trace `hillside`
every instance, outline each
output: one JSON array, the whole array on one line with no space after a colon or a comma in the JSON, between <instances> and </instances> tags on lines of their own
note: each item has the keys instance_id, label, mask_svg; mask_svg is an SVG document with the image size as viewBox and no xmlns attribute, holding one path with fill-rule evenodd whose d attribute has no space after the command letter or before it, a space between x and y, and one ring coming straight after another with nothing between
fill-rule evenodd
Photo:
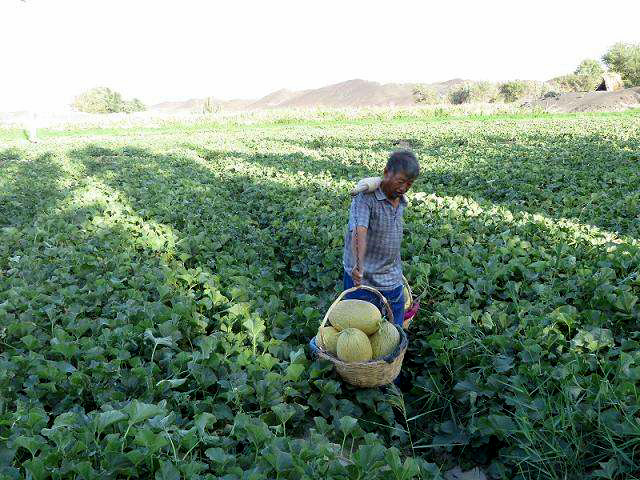
<instances>
[{"instance_id":1,"label":"hillside","mask_svg":"<svg viewBox=\"0 0 640 480\"><path fill-rule=\"evenodd\" d=\"M353 107L376 106L410 106L415 105L412 93L415 84L410 83L402 84L393 83L383 84L376 82L359 79L355 79L319 88L296 91L281 89L256 100L244 100L216 101L224 110L253 110L274 108L311 107ZM150 110L178 112L201 111L204 99L191 99L184 101L166 102L151 106ZM442 82L429 85L440 93L465 80L459 79L454 79Z\"/></svg>"}]
</instances>

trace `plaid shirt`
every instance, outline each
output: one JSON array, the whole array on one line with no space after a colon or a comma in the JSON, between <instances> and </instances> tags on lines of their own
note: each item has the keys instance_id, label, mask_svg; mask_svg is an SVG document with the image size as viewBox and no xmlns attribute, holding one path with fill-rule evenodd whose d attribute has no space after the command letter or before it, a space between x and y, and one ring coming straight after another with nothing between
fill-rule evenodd
<instances>
[{"instance_id":1,"label":"plaid shirt","mask_svg":"<svg viewBox=\"0 0 640 480\"><path fill-rule=\"evenodd\" d=\"M345 243L343 257L343 267L349 275L355 265L355 257L352 251L352 232L356 225L367 228L366 249L363 268L363 284L384 290L393 289L403 284L402 275L401 253L400 251L403 232L403 215L407 202L403 195L396 209L382 190L378 188L374 192L358 194L352 201L350 209L348 228L345 234Z\"/></svg>"}]
</instances>

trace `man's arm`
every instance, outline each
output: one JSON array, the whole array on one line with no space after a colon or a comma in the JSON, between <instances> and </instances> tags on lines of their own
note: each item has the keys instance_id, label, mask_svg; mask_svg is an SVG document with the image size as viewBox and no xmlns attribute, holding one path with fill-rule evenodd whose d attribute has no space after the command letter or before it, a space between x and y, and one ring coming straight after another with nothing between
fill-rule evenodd
<instances>
[{"instance_id":1,"label":"man's arm","mask_svg":"<svg viewBox=\"0 0 640 480\"><path fill-rule=\"evenodd\" d=\"M352 237L352 249L354 258L357 258L356 263L351 273L354 284L357 286L361 285L364 271L363 267L366 250L366 243L368 228L362 226L358 226L353 230Z\"/></svg>"}]
</instances>

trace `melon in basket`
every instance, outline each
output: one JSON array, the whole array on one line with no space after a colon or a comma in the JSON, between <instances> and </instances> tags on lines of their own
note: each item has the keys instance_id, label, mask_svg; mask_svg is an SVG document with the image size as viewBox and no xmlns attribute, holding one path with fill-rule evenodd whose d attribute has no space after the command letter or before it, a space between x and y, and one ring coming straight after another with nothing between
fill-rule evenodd
<instances>
[{"instance_id":1,"label":"melon in basket","mask_svg":"<svg viewBox=\"0 0 640 480\"><path fill-rule=\"evenodd\" d=\"M409 291L406 285L404 285L403 288L404 299L405 301L404 305L404 309L407 310L411 307L411 300L410 296Z\"/></svg>"},{"instance_id":2,"label":"melon in basket","mask_svg":"<svg viewBox=\"0 0 640 480\"><path fill-rule=\"evenodd\" d=\"M367 335L370 335L377 331L382 319L379 309L373 304L367 301L356 299L347 299L337 303L330 312L328 316L329 322L339 331L351 328L355 328L362 331Z\"/></svg>"},{"instance_id":3,"label":"melon in basket","mask_svg":"<svg viewBox=\"0 0 640 480\"><path fill-rule=\"evenodd\" d=\"M316 344L322 349L335 355L337 352L337 344L338 336L340 332L331 326L319 327L319 329L316 338Z\"/></svg>"},{"instance_id":4,"label":"melon in basket","mask_svg":"<svg viewBox=\"0 0 640 480\"><path fill-rule=\"evenodd\" d=\"M375 359L387 355L395 350L400 340L400 335L396 327L392 323L384 321L380 326L379 330L370 336L369 338L372 349L372 358Z\"/></svg>"},{"instance_id":5,"label":"melon in basket","mask_svg":"<svg viewBox=\"0 0 640 480\"><path fill-rule=\"evenodd\" d=\"M372 349L369 339L365 333L358 329L354 328L347 328L339 333L337 344L337 355L340 360L346 363L357 362L366 362L372 359Z\"/></svg>"}]
</instances>

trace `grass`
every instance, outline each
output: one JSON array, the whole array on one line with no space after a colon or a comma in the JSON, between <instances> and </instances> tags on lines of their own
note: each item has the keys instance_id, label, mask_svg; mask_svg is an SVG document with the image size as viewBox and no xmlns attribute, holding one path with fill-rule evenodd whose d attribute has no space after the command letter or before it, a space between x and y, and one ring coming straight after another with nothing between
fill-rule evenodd
<instances>
[{"instance_id":1,"label":"grass","mask_svg":"<svg viewBox=\"0 0 640 480\"><path fill-rule=\"evenodd\" d=\"M640 116L640 108L621 112L548 113L539 111L516 111L508 113L465 113L461 110L449 109L415 108L417 109L349 110L331 110L281 111L222 115L212 118L200 115L172 120L156 119L158 126L139 126L134 118L128 127L121 126L95 127L78 125L65 128L38 128L38 136L40 140L52 138L87 136L114 136L182 134L212 131L242 131L248 129L276 129L286 126L299 128L320 127L335 127L341 125L374 125L382 121L390 125L405 125L417 122L491 122L542 119L601 118L617 118L621 120ZM9 142L27 140L23 129L16 128L4 128L0 127L0 141Z\"/></svg>"}]
</instances>

